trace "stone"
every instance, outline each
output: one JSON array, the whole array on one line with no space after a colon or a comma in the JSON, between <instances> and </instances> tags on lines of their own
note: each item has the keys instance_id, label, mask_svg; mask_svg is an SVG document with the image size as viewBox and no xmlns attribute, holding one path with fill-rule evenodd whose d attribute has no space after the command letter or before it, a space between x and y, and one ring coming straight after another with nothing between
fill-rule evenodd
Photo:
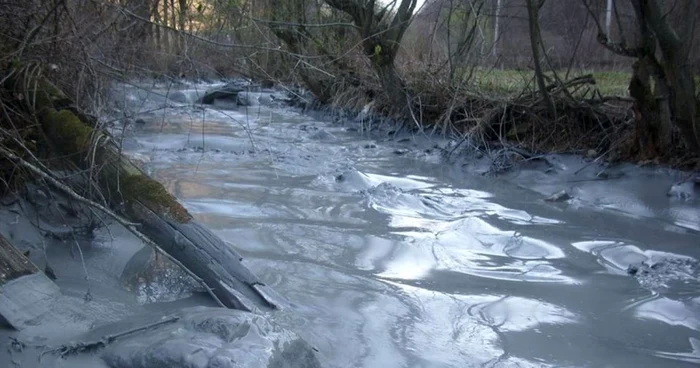
<instances>
[{"instance_id":1,"label":"stone","mask_svg":"<svg viewBox=\"0 0 700 368\"><path fill-rule=\"evenodd\" d=\"M257 87L244 80L240 80L232 82L220 87L209 90L202 96L199 102L203 104L213 104L216 99L227 99L231 100L238 101L238 94L245 91L249 91L257 88Z\"/></svg>"},{"instance_id":2,"label":"stone","mask_svg":"<svg viewBox=\"0 0 700 368\"><path fill-rule=\"evenodd\" d=\"M187 103L189 102L188 98L183 92L177 91L171 91L168 95L168 99L174 102L183 103Z\"/></svg>"},{"instance_id":3,"label":"stone","mask_svg":"<svg viewBox=\"0 0 700 368\"><path fill-rule=\"evenodd\" d=\"M237 94L236 98L236 102L238 106L246 106L250 107L259 105L260 103L259 99L261 94L254 92L242 91Z\"/></svg>"},{"instance_id":4,"label":"stone","mask_svg":"<svg viewBox=\"0 0 700 368\"><path fill-rule=\"evenodd\" d=\"M668 197L671 197L684 200L695 198L697 195L696 191L698 190L700 186L693 181L687 181L672 185L667 194Z\"/></svg>"},{"instance_id":5,"label":"stone","mask_svg":"<svg viewBox=\"0 0 700 368\"><path fill-rule=\"evenodd\" d=\"M334 135L330 133L323 129L319 130L310 136L310 138L315 140L324 141L333 140L337 138Z\"/></svg>"},{"instance_id":6,"label":"stone","mask_svg":"<svg viewBox=\"0 0 700 368\"><path fill-rule=\"evenodd\" d=\"M563 202L571 199L572 198L566 190L562 190L560 191L555 193L545 199L545 201L550 202Z\"/></svg>"}]
</instances>

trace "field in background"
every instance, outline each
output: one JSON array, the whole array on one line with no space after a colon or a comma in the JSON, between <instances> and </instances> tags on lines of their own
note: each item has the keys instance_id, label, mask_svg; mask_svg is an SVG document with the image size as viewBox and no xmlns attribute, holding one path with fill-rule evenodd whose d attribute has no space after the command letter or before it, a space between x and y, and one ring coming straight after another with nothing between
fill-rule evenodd
<instances>
[{"instance_id":1,"label":"field in background","mask_svg":"<svg viewBox=\"0 0 700 368\"><path fill-rule=\"evenodd\" d=\"M507 70L495 69L477 69L472 72L471 85L482 93L498 98L509 98L516 97L525 91L530 90L536 90L536 85L534 79L534 71ZM631 74L627 72L578 70L570 72L567 79L571 79L587 75L592 75L597 84L581 88L577 91L577 95L582 95L588 90L592 90L597 89L603 96L629 96L628 87ZM566 76L566 71L561 71L557 73L560 79L564 80ZM554 78L552 73L546 73L549 82L552 83Z\"/></svg>"},{"instance_id":2,"label":"field in background","mask_svg":"<svg viewBox=\"0 0 700 368\"><path fill-rule=\"evenodd\" d=\"M534 71L523 70L495 69L478 68L471 71L470 86L479 92L494 98L503 99L516 97L525 91L537 89L534 78ZM595 81L595 85L590 85L573 91L575 96L591 98L593 90L597 90L603 96L610 96L629 97L628 89L631 73L622 71L571 70L568 75L565 70L557 72L558 77L564 81L587 75L592 75ZM549 84L554 82L553 73L545 73ZM696 89L700 94L700 75L696 75Z\"/></svg>"}]
</instances>

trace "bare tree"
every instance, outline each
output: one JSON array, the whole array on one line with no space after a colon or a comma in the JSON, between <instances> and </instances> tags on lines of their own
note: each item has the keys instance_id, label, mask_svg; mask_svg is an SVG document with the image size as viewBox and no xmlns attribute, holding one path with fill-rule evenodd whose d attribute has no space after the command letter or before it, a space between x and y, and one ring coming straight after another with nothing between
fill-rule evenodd
<instances>
[{"instance_id":1,"label":"bare tree","mask_svg":"<svg viewBox=\"0 0 700 368\"><path fill-rule=\"evenodd\" d=\"M417 0L395 0L383 5L374 0L325 0L328 5L349 15L357 27L359 34L362 39L363 50L365 55L371 62L373 70L377 75L381 83L386 96L395 109L400 111L409 105L408 91L394 64L400 45L403 36L410 23L412 16L417 4Z\"/></svg>"}]
</instances>

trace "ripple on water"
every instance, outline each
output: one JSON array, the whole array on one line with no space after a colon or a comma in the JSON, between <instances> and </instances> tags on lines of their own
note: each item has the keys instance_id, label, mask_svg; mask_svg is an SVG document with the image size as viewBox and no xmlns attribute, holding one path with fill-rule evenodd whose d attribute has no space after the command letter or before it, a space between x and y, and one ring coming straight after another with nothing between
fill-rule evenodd
<instances>
[{"instance_id":1,"label":"ripple on water","mask_svg":"<svg viewBox=\"0 0 700 368\"><path fill-rule=\"evenodd\" d=\"M206 111L206 118L189 117L167 109L171 122L158 131L156 124L135 131L143 161L205 223L243 251L250 269L292 302L290 309L270 314L317 346L329 367L467 367L618 366L664 362L676 367L680 360L698 363L700 328L697 291L700 286L683 268L682 254L698 226L697 202L650 196L667 183L661 179L647 189L647 180L629 175L629 180L577 182L571 186L561 174L573 174L585 162L538 176L539 168L531 169L533 188L544 196L569 188L575 197L566 207L542 203L542 197L495 179L445 173L444 165L411 166L409 155L396 156L390 143L366 147L368 137L352 137L339 128L291 111L276 111L257 106L254 113ZM626 270L630 264L646 264L650 276L632 278ZM311 139L320 129L333 133L331 139ZM248 150L254 139L255 153L236 154L222 149ZM207 147L221 148L215 155Z\"/></svg>"}]
</instances>

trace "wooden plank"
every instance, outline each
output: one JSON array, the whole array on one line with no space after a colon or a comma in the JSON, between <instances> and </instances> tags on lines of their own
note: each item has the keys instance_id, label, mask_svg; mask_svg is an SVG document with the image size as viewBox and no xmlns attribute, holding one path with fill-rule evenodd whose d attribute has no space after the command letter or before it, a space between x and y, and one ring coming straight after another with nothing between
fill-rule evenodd
<instances>
[{"instance_id":1,"label":"wooden plank","mask_svg":"<svg viewBox=\"0 0 700 368\"><path fill-rule=\"evenodd\" d=\"M39 272L38 268L18 250L3 236L0 233L0 287L9 281L25 275L33 274Z\"/></svg>"},{"instance_id":2,"label":"wooden plank","mask_svg":"<svg viewBox=\"0 0 700 368\"><path fill-rule=\"evenodd\" d=\"M28 259L11 244L7 239L0 235L0 320L18 330L22 330L47 313L51 311L51 306L55 298L60 293L59 288Z\"/></svg>"}]
</instances>

